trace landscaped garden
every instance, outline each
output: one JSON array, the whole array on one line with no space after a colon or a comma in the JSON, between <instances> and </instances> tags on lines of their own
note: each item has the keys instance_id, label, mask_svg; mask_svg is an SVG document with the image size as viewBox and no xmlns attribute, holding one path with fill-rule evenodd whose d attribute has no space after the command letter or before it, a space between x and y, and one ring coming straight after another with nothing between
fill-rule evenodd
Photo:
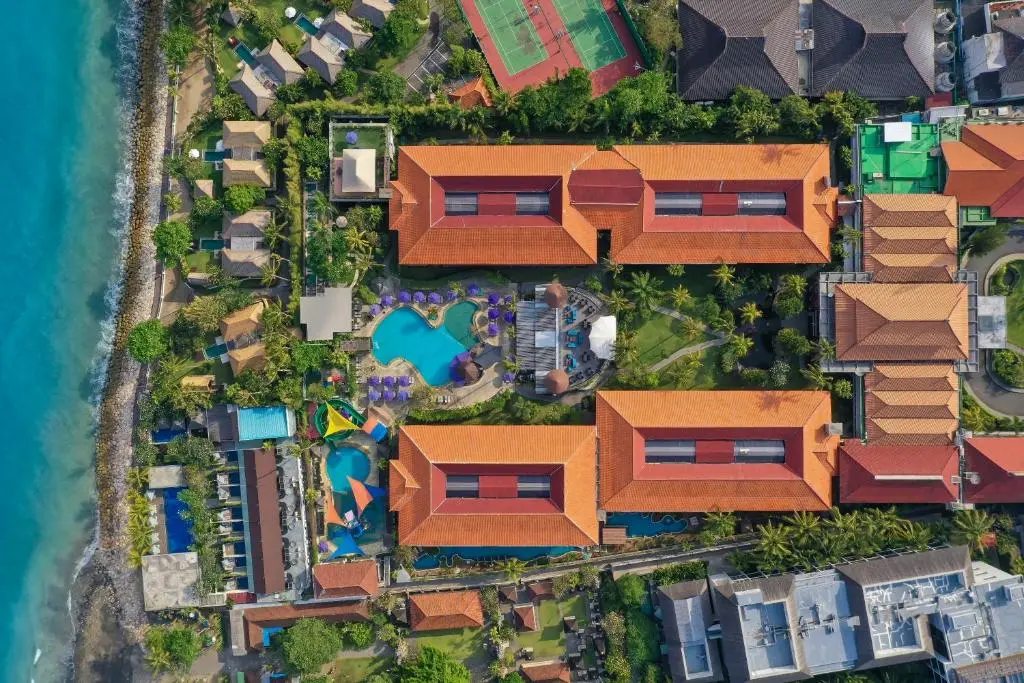
<instances>
[{"instance_id":1,"label":"landscaped garden","mask_svg":"<svg viewBox=\"0 0 1024 683\"><path fill-rule=\"evenodd\" d=\"M1014 261L1001 267L993 274L988 286L988 294L1006 296L1007 329L1007 338L1010 343L1020 347L1024 347L1024 261Z\"/></svg>"},{"instance_id":2,"label":"landscaped garden","mask_svg":"<svg viewBox=\"0 0 1024 683\"><path fill-rule=\"evenodd\" d=\"M482 628L463 628L447 630L417 633L409 633L408 640L410 653L415 654L430 647L443 651L455 659L462 662L472 670L482 670L486 667L488 659L487 648L487 630Z\"/></svg>"}]
</instances>

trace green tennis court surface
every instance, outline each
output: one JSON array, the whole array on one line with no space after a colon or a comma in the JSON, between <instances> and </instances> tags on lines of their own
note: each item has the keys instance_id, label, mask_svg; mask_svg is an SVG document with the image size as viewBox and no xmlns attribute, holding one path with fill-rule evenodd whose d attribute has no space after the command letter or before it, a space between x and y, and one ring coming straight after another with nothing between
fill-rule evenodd
<instances>
[{"instance_id":1,"label":"green tennis court surface","mask_svg":"<svg viewBox=\"0 0 1024 683\"><path fill-rule=\"evenodd\" d=\"M626 56L626 50L618 38L608 15L599 0L552 0L569 33L572 43L584 66L589 71L593 71Z\"/></svg>"},{"instance_id":2,"label":"green tennis court surface","mask_svg":"<svg viewBox=\"0 0 1024 683\"><path fill-rule=\"evenodd\" d=\"M476 4L491 37L509 74L514 75L545 60L547 56L539 36L521 0L483 0Z\"/></svg>"}]
</instances>

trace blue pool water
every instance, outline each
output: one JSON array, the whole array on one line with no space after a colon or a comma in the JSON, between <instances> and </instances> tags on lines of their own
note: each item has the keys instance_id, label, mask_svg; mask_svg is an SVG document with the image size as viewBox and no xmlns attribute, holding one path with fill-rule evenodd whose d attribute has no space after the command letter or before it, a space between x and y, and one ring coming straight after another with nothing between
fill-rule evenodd
<instances>
[{"instance_id":1,"label":"blue pool water","mask_svg":"<svg viewBox=\"0 0 1024 683\"><path fill-rule=\"evenodd\" d=\"M452 558L456 556L465 560L488 561L500 560L513 557L525 561L533 560L544 556L553 557L558 557L578 549L567 545L557 547L448 547L435 554L425 554L418 557L413 564L414 568L420 570L437 568L443 565L450 566Z\"/></svg>"},{"instance_id":2,"label":"blue pool water","mask_svg":"<svg viewBox=\"0 0 1024 683\"><path fill-rule=\"evenodd\" d=\"M203 160L207 162L215 162L224 160L228 153L226 150L219 151L215 150L204 150L203 155Z\"/></svg>"},{"instance_id":3,"label":"blue pool water","mask_svg":"<svg viewBox=\"0 0 1024 683\"><path fill-rule=\"evenodd\" d=\"M234 50L239 57L247 64L252 67L256 67L257 60L249 48L243 43L239 42L236 46Z\"/></svg>"},{"instance_id":4,"label":"blue pool water","mask_svg":"<svg viewBox=\"0 0 1024 683\"><path fill-rule=\"evenodd\" d=\"M204 354L207 359L215 359L227 353L229 349L226 343L213 345L204 350Z\"/></svg>"},{"instance_id":5,"label":"blue pool water","mask_svg":"<svg viewBox=\"0 0 1024 683\"><path fill-rule=\"evenodd\" d=\"M238 441L258 441L290 437L295 431L294 417L291 411L285 406L264 406L266 407L238 408Z\"/></svg>"},{"instance_id":6,"label":"blue pool water","mask_svg":"<svg viewBox=\"0 0 1024 683\"><path fill-rule=\"evenodd\" d=\"M163 490L166 535L167 535L167 547L163 552L176 553L188 551L189 547L194 543L194 538L191 530L192 522L182 518L180 514L188 508L177 496L184 488L168 488Z\"/></svg>"},{"instance_id":7,"label":"blue pool water","mask_svg":"<svg viewBox=\"0 0 1024 683\"><path fill-rule=\"evenodd\" d=\"M469 348L470 322L477 308L472 302L460 302L446 311L445 324L437 328L433 327L416 311L408 307L401 307L392 311L381 321L372 335L374 356L382 363L387 364L399 357L404 358L414 365L430 386L442 386L450 381L449 364L456 356ZM449 322L458 326L452 331Z\"/></svg>"},{"instance_id":8,"label":"blue pool water","mask_svg":"<svg viewBox=\"0 0 1024 683\"><path fill-rule=\"evenodd\" d=\"M655 536L666 533L679 533L685 531L688 527L687 519L674 517L670 515L665 515L655 522L651 514L639 513L609 513L607 517L606 526L624 526L627 530L627 537L644 537Z\"/></svg>"},{"instance_id":9,"label":"blue pool water","mask_svg":"<svg viewBox=\"0 0 1024 683\"><path fill-rule=\"evenodd\" d=\"M331 451L326 462L326 470L331 482L332 487L336 494L348 494L351 490L347 479L348 475L359 481L365 481L370 471L370 463L368 458L362 450L349 446L342 446ZM355 502L348 496L349 508Z\"/></svg>"},{"instance_id":10,"label":"blue pool water","mask_svg":"<svg viewBox=\"0 0 1024 683\"><path fill-rule=\"evenodd\" d=\"M296 19L296 25L306 33L314 36L319 32L315 24L303 14Z\"/></svg>"}]
</instances>

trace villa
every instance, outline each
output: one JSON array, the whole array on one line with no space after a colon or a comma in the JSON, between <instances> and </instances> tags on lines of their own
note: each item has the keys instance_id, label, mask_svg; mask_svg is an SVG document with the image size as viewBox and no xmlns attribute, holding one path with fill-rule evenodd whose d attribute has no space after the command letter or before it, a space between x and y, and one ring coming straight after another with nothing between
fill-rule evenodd
<instances>
[{"instance_id":1,"label":"villa","mask_svg":"<svg viewBox=\"0 0 1024 683\"><path fill-rule=\"evenodd\" d=\"M275 98L274 91L278 86L297 82L303 75L303 69L276 39L256 55L256 67L244 64L239 72L230 82L232 89L241 95L251 110L258 116L263 116Z\"/></svg>"},{"instance_id":2,"label":"villa","mask_svg":"<svg viewBox=\"0 0 1024 683\"><path fill-rule=\"evenodd\" d=\"M230 349L227 354L233 375L237 377L242 373L249 370L256 372L262 370L267 364L266 347L262 342L257 342L241 348Z\"/></svg>"},{"instance_id":3,"label":"villa","mask_svg":"<svg viewBox=\"0 0 1024 683\"><path fill-rule=\"evenodd\" d=\"M328 562L315 564L312 571L314 599L362 599L376 597L380 592L380 582L377 561L368 559L349 562Z\"/></svg>"},{"instance_id":4,"label":"villa","mask_svg":"<svg viewBox=\"0 0 1024 683\"><path fill-rule=\"evenodd\" d=\"M344 65L344 61L340 53L333 50L331 45L317 37L307 35L303 47L297 55L298 60L307 66L314 69L326 82L333 84Z\"/></svg>"},{"instance_id":5,"label":"villa","mask_svg":"<svg viewBox=\"0 0 1024 683\"><path fill-rule=\"evenodd\" d=\"M1024 127L1013 124L967 125L961 131L961 139L942 142L942 153L949 171L943 193L955 196L961 206L986 208L990 216L996 218L1024 218L1024 155Z\"/></svg>"},{"instance_id":6,"label":"villa","mask_svg":"<svg viewBox=\"0 0 1024 683\"><path fill-rule=\"evenodd\" d=\"M598 391L597 396L597 427L600 438L600 508L612 512L647 512L732 510L737 511L826 511L832 504L832 478L835 472L840 426L832 424L830 394L822 391Z\"/></svg>"},{"instance_id":7,"label":"villa","mask_svg":"<svg viewBox=\"0 0 1024 683\"><path fill-rule=\"evenodd\" d=\"M273 176L262 157L262 147L272 138L272 128L270 122L250 121L225 121L223 125L223 143L225 154L223 162L223 183L225 187L238 184L254 184L266 188L274 187Z\"/></svg>"},{"instance_id":8,"label":"villa","mask_svg":"<svg viewBox=\"0 0 1024 683\"><path fill-rule=\"evenodd\" d=\"M275 99L274 94L266 80L259 77L251 66L244 64L237 74L230 81L231 88L243 98L249 108L258 116L263 116Z\"/></svg>"},{"instance_id":9,"label":"villa","mask_svg":"<svg viewBox=\"0 0 1024 683\"><path fill-rule=\"evenodd\" d=\"M387 0L354 0L350 13L356 20L361 19L367 21L377 29L383 27L391 13L395 9L395 5Z\"/></svg>"},{"instance_id":10,"label":"villa","mask_svg":"<svg viewBox=\"0 0 1024 683\"><path fill-rule=\"evenodd\" d=\"M324 604L312 603L267 606L263 607L246 607L230 610L230 626L232 653L237 656L243 656L250 652L258 652L269 649L271 636L294 624L298 619L309 618L318 618L330 623L361 622L369 621L369 613L366 601Z\"/></svg>"},{"instance_id":11,"label":"villa","mask_svg":"<svg viewBox=\"0 0 1024 683\"><path fill-rule=\"evenodd\" d=\"M235 251L256 251L262 249L265 230L272 221L272 215L270 211L264 210L251 210L240 216L234 217L226 214L223 220L222 236L226 244L226 248Z\"/></svg>"},{"instance_id":12,"label":"villa","mask_svg":"<svg viewBox=\"0 0 1024 683\"><path fill-rule=\"evenodd\" d=\"M589 546L598 543L595 434L593 427L555 426L406 426L399 431L398 458L390 461L389 493L390 509L398 513L398 543L416 546Z\"/></svg>"},{"instance_id":13,"label":"villa","mask_svg":"<svg viewBox=\"0 0 1024 683\"><path fill-rule=\"evenodd\" d=\"M261 326L261 316L266 307L266 302L261 299L253 304L232 313L221 319L220 324L221 336L225 342L234 342L248 338L258 336Z\"/></svg>"},{"instance_id":14,"label":"villa","mask_svg":"<svg viewBox=\"0 0 1024 683\"><path fill-rule=\"evenodd\" d=\"M727 100L738 84L760 89L774 100L793 94L820 97L829 92L851 90L871 100L902 100L909 96L927 97L934 92L935 70L934 5L932 0L891 0L855 2L840 0L816 0L807 3L790 0L770 0L747 7L745 12L735 12L732 4L715 0L681 0L678 15L683 47L678 53L678 91L681 98L692 101Z\"/></svg>"},{"instance_id":15,"label":"villa","mask_svg":"<svg viewBox=\"0 0 1024 683\"><path fill-rule=\"evenodd\" d=\"M1024 618L1024 579L982 562L972 562L967 548L962 546L842 564L823 571L760 577L713 575L706 580L685 582L658 589L673 680L686 681L736 681L794 681L842 671L869 669L912 661L928 661L936 680L946 682L1011 680L1024 671L1024 632L1019 628Z\"/></svg>"},{"instance_id":16,"label":"villa","mask_svg":"<svg viewBox=\"0 0 1024 683\"><path fill-rule=\"evenodd\" d=\"M271 79L277 86L296 83L302 77L304 72L301 67L276 38L265 48L261 52L257 59L260 65L268 72Z\"/></svg>"},{"instance_id":17,"label":"villa","mask_svg":"<svg viewBox=\"0 0 1024 683\"><path fill-rule=\"evenodd\" d=\"M458 104L460 108L468 110L478 106L482 106L488 108L492 106L492 98L482 77L477 77L456 88L449 93L449 99L453 104Z\"/></svg>"},{"instance_id":18,"label":"villa","mask_svg":"<svg viewBox=\"0 0 1024 683\"><path fill-rule=\"evenodd\" d=\"M365 29L353 18L340 10L334 9L327 16L321 26L316 38L332 46L336 46L338 50L359 49L372 38L372 34Z\"/></svg>"},{"instance_id":19,"label":"villa","mask_svg":"<svg viewBox=\"0 0 1024 683\"><path fill-rule=\"evenodd\" d=\"M239 278L259 278L263 272L263 269L271 263L271 252L267 249L238 250L226 248L220 252L222 269L226 275Z\"/></svg>"},{"instance_id":20,"label":"villa","mask_svg":"<svg viewBox=\"0 0 1024 683\"><path fill-rule=\"evenodd\" d=\"M479 592L467 591L421 593L410 595L407 600L408 608L408 617L411 630L415 632L480 627L485 624Z\"/></svg>"},{"instance_id":21,"label":"villa","mask_svg":"<svg viewBox=\"0 0 1024 683\"><path fill-rule=\"evenodd\" d=\"M397 233L399 262L404 265L589 265L597 262L598 231L611 231L610 258L621 264L721 263L827 263L830 259L829 233L836 220L837 190L831 187L828 145L683 145L622 145L603 152L592 146L548 145L498 146L406 146L399 149L398 179L391 182L390 228Z\"/></svg>"},{"instance_id":22,"label":"villa","mask_svg":"<svg viewBox=\"0 0 1024 683\"><path fill-rule=\"evenodd\" d=\"M525 680L531 683L569 683L571 680L571 672L568 665L564 662L560 660L541 661L523 663L520 668L520 672Z\"/></svg>"}]
</instances>

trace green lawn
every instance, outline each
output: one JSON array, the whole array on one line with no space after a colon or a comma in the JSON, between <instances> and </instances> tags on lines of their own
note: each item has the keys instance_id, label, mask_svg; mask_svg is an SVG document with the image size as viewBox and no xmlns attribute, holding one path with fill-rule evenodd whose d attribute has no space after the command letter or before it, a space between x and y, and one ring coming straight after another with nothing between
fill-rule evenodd
<instances>
[{"instance_id":1,"label":"green lawn","mask_svg":"<svg viewBox=\"0 0 1024 683\"><path fill-rule=\"evenodd\" d=\"M1008 278L1014 278L1014 282L1007 295L1007 301L1008 341L1019 346L1024 346L1024 261L1015 261L1006 265L1006 271Z\"/></svg>"},{"instance_id":2,"label":"green lawn","mask_svg":"<svg viewBox=\"0 0 1024 683\"><path fill-rule=\"evenodd\" d=\"M367 126L340 124L332 124L334 150L333 157L341 157L346 148L353 147L363 149L374 148L380 157L386 153L385 145L386 141L385 129L377 126ZM351 130L357 132L358 140L355 145L349 145L346 140L346 133Z\"/></svg>"},{"instance_id":3,"label":"green lawn","mask_svg":"<svg viewBox=\"0 0 1024 683\"><path fill-rule=\"evenodd\" d=\"M635 331L639 349L639 360L644 365L649 366L667 357L679 349L705 340L708 335L702 335L695 337L689 336L683 331L681 321L670 316L654 312L651 317Z\"/></svg>"},{"instance_id":4,"label":"green lawn","mask_svg":"<svg viewBox=\"0 0 1024 683\"><path fill-rule=\"evenodd\" d=\"M291 52L297 51L304 40L305 34L296 24L284 18L284 9L289 6L295 7L299 14L305 14L311 21L325 14L324 9L312 0L254 0L253 4L258 11L267 12L282 19L283 25L279 35L279 41ZM221 20L218 24L218 30L221 40L218 52L218 62L229 79L238 71L241 60L228 43L228 37L236 37L254 51L264 47L270 42L263 39L252 25L243 23L236 27L232 27Z\"/></svg>"},{"instance_id":5,"label":"green lawn","mask_svg":"<svg viewBox=\"0 0 1024 683\"><path fill-rule=\"evenodd\" d=\"M214 263L214 252L199 250L191 253L186 256L185 260L188 266L193 270L197 272L207 272L210 265Z\"/></svg>"},{"instance_id":6,"label":"green lawn","mask_svg":"<svg viewBox=\"0 0 1024 683\"><path fill-rule=\"evenodd\" d=\"M467 628L421 633L413 633L409 635L410 652L414 653L423 647L430 646L447 652L457 659L467 663L471 661L485 662L489 656L485 646L485 630L481 628Z\"/></svg>"},{"instance_id":7,"label":"green lawn","mask_svg":"<svg viewBox=\"0 0 1024 683\"><path fill-rule=\"evenodd\" d=\"M576 616L576 626L579 628L587 627L590 623L586 601L586 596L583 594L577 594L569 598L560 602L561 609L564 616Z\"/></svg>"},{"instance_id":8,"label":"green lawn","mask_svg":"<svg viewBox=\"0 0 1024 683\"><path fill-rule=\"evenodd\" d=\"M547 600L541 602L536 608L539 624L539 630L531 632L523 632L519 634L517 640L518 646L522 648L529 647L533 648L535 657L539 659L551 658L565 654L565 640L559 608L559 603L553 600Z\"/></svg>"},{"instance_id":9,"label":"green lawn","mask_svg":"<svg viewBox=\"0 0 1024 683\"><path fill-rule=\"evenodd\" d=\"M371 658L348 658L338 659L331 665L332 679L334 683L357 683L366 679L373 674L384 673L393 662L390 658Z\"/></svg>"}]
</instances>

